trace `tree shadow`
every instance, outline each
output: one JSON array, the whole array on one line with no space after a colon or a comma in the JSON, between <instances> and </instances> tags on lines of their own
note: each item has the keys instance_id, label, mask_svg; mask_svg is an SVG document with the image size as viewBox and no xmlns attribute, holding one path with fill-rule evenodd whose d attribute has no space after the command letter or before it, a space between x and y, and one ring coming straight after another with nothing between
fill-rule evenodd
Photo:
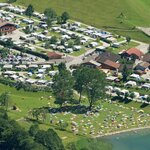
<instances>
[{"instance_id":1,"label":"tree shadow","mask_svg":"<svg viewBox=\"0 0 150 150\"><path fill-rule=\"evenodd\" d=\"M64 106L57 108L50 108L48 109L49 113L55 113L70 112L76 114L83 114L87 113L88 110L89 112L89 107L82 105L76 105L74 106Z\"/></svg>"},{"instance_id":2,"label":"tree shadow","mask_svg":"<svg viewBox=\"0 0 150 150\"><path fill-rule=\"evenodd\" d=\"M143 103L140 107L140 108L144 108L148 106L150 104Z\"/></svg>"},{"instance_id":3,"label":"tree shadow","mask_svg":"<svg viewBox=\"0 0 150 150\"><path fill-rule=\"evenodd\" d=\"M74 105L79 104L79 101L75 99L72 99L67 101L66 100L67 104L73 104L71 105L76 104ZM57 99L53 102L56 104L60 105L61 104L61 100Z\"/></svg>"},{"instance_id":4,"label":"tree shadow","mask_svg":"<svg viewBox=\"0 0 150 150\"><path fill-rule=\"evenodd\" d=\"M129 99L125 99L124 103L127 104L128 104L133 101Z\"/></svg>"}]
</instances>

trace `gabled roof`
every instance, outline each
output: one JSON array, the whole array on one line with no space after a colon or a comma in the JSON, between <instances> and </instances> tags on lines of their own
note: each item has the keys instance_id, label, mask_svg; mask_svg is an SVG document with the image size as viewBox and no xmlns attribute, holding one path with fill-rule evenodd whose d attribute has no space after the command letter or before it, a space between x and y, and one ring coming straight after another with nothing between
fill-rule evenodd
<instances>
[{"instance_id":1,"label":"gabled roof","mask_svg":"<svg viewBox=\"0 0 150 150\"><path fill-rule=\"evenodd\" d=\"M84 62L83 64L89 64L93 65L97 67L101 66L101 64L93 60L89 60L91 61Z\"/></svg>"},{"instance_id":2,"label":"gabled roof","mask_svg":"<svg viewBox=\"0 0 150 150\"><path fill-rule=\"evenodd\" d=\"M150 53L148 53L143 56L143 61L150 62Z\"/></svg>"},{"instance_id":3,"label":"gabled roof","mask_svg":"<svg viewBox=\"0 0 150 150\"><path fill-rule=\"evenodd\" d=\"M47 53L48 57L53 57L62 56L62 55L55 52L49 52Z\"/></svg>"},{"instance_id":4,"label":"gabled roof","mask_svg":"<svg viewBox=\"0 0 150 150\"><path fill-rule=\"evenodd\" d=\"M105 64L106 65L114 68L117 69L120 67L120 64L117 63L110 60L106 60L103 64Z\"/></svg>"},{"instance_id":5,"label":"gabled roof","mask_svg":"<svg viewBox=\"0 0 150 150\"><path fill-rule=\"evenodd\" d=\"M126 51L124 52L127 53L129 55L135 55L139 57L140 59L142 55L143 56L144 55L139 49L135 48L131 48Z\"/></svg>"},{"instance_id":6,"label":"gabled roof","mask_svg":"<svg viewBox=\"0 0 150 150\"><path fill-rule=\"evenodd\" d=\"M136 66L140 66L145 68L148 68L150 65L150 63L146 62L141 62L141 63Z\"/></svg>"},{"instance_id":7,"label":"gabled roof","mask_svg":"<svg viewBox=\"0 0 150 150\"><path fill-rule=\"evenodd\" d=\"M120 59L120 56L116 54L106 51L107 52L104 52L98 56L95 60L100 63L102 63L106 61L106 60L110 60L114 62L115 62Z\"/></svg>"}]
</instances>

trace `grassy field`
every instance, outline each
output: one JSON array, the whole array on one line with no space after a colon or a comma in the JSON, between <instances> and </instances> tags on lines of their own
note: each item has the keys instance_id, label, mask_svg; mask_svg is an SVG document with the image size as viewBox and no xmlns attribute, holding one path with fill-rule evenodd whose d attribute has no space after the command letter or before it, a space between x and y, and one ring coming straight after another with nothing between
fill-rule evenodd
<instances>
[{"instance_id":1,"label":"grassy field","mask_svg":"<svg viewBox=\"0 0 150 150\"><path fill-rule=\"evenodd\" d=\"M109 51L110 51L117 54L122 51L125 50L138 46L140 44L133 42L128 43L130 44L125 44L125 45L118 48L115 48L111 47L107 48L108 50Z\"/></svg>"},{"instance_id":2,"label":"grassy field","mask_svg":"<svg viewBox=\"0 0 150 150\"><path fill-rule=\"evenodd\" d=\"M75 51L72 53L70 54L73 56L79 56L85 53L87 51L84 49L79 50L81 51Z\"/></svg>"},{"instance_id":3,"label":"grassy field","mask_svg":"<svg viewBox=\"0 0 150 150\"><path fill-rule=\"evenodd\" d=\"M70 113L64 112L60 112L53 114L48 113L47 118L45 122L40 121L40 128L45 129L52 128L56 130L56 131L63 140L64 144L78 140L84 137L89 137L91 136L90 132L94 130L93 136L99 134L100 134L100 132L104 133L111 132L117 130L122 130L126 128L125 126L121 127L120 129L116 127L118 123L122 123L122 119L124 115L130 116L127 120L127 124L126 125L130 128L137 127L138 124L144 125L148 125L150 122L149 118L145 115L141 118L141 114L137 112L142 108L140 108L141 104L133 102L128 103L126 104L122 102L121 103L111 104L107 102L101 102L96 105L100 107L100 112L95 114L92 114L87 116L83 113L76 111L78 112L72 112L70 109ZM4 92L10 92L11 102L10 106L16 105L18 107L19 111L8 110L8 113L11 118L17 120L19 124L21 124L26 130L30 127L33 122L25 119L23 119L27 117L32 118L32 117L28 112L32 109L34 108L47 107L49 106L54 108L58 108L59 106L54 103L54 98L49 99L48 97L53 94L45 92L25 92L22 90L18 91L14 88L0 84L0 94ZM58 127L57 122L59 121L62 120L70 125L66 128L66 131L61 131ZM72 131L71 130L71 122L73 121L77 122L78 126L78 131L79 129L78 135L74 135ZM111 123L111 119L108 118L113 116L117 116L116 123L114 124ZM148 106L144 108L143 109L145 113L150 113L150 106ZM142 122L140 124L138 120L138 119L140 118ZM84 100L82 104L87 105L87 104ZM50 124L50 120L52 120L55 122L51 123ZM135 124L133 124L133 119L135 122ZM109 120L107 122L107 124L105 120ZM43 99L40 98L43 97ZM77 99L77 94L76 97Z\"/></svg>"},{"instance_id":4,"label":"grassy field","mask_svg":"<svg viewBox=\"0 0 150 150\"><path fill-rule=\"evenodd\" d=\"M139 26L150 27L150 1L148 0L114 0L104 0L75 0L46 0L42 1L34 0L18 0L15 4L26 6L30 3L34 5L35 9L41 12L46 8L51 8L55 9L58 14L63 13L61 12L65 11L69 12L71 18L82 22L91 25L102 28L107 26L108 27L120 28L124 29L117 31L118 34L131 36L133 38L138 39L141 41L150 42L150 38L146 36L146 35L139 31L134 33L126 31L126 32L122 30L126 30L133 28L131 27ZM1 1L7 1L5 0L0 0ZM124 15L119 15L122 13Z\"/></svg>"}]
</instances>

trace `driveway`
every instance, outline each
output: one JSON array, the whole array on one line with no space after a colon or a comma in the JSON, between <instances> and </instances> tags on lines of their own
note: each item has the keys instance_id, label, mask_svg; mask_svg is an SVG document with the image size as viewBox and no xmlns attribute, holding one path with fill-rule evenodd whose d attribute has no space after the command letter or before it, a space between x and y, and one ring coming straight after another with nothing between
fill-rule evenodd
<instances>
[{"instance_id":1,"label":"driveway","mask_svg":"<svg viewBox=\"0 0 150 150\"><path fill-rule=\"evenodd\" d=\"M27 35L23 32L19 30L21 29L18 29L14 31L12 32L14 33L6 35L6 37L11 38L12 38L13 41L15 41L19 42L21 40L19 39L21 35L22 36Z\"/></svg>"}]
</instances>

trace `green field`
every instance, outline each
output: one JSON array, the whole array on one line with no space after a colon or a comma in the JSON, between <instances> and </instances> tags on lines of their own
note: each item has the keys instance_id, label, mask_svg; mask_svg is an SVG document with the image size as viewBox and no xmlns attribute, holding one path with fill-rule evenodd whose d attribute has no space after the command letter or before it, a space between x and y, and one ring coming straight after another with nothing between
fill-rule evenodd
<instances>
[{"instance_id":1,"label":"green field","mask_svg":"<svg viewBox=\"0 0 150 150\"><path fill-rule=\"evenodd\" d=\"M125 50L138 46L140 44L133 42L128 43L130 44L126 44L118 48L115 48L111 47L107 48L107 50L117 54L122 51Z\"/></svg>"},{"instance_id":2,"label":"green field","mask_svg":"<svg viewBox=\"0 0 150 150\"><path fill-rule=\"evenodd\" d=\"M65 11L69 12L71 18L82 22L91 25L102 28L105 26L110 27L120 28L122 30L116 31L118 34L131 36L132 38L150 43L150 38L139 31L140 32L133 32L135 33L125 31L123 30L128 30L132 28L132 27L139 26L150 27L150 1L148 0L95 0L46 0L42 1L36 0L17 0L16 4L26 6L31 3L38 11L43 12L44 9L49 7L55 9L58 14L63 13L61 12ZM119 17L122 12L123 16L124 17ZM6 0L2 0L0 1L4 1ZM111 29L113 28L108 28Z\"/></svg>"},{"instance_id":3,"label":"green field","mask_svg":"<svg viewBox=\"0 0 150 150\"><path fill-rule=\"evenodd\" d=\"M39 124L40 124L40 128L44 129L53 128L59 135L62 138L65 145L70 142L73 142L80 139L84 137L88 137L92 136L90 134L91 130L94 130L93 136L99 134L99 132L102 132L103 134L108 132L112 132L116 130L122 130L126 128L124 127L123 127L119 129L116 128L116 125L122 122L123 115L126 114L127 116L132 116L133 120L135 120L135 124L131 124L134 122L129 119L131 118L127 119L127 126L130 128L137 127L139 123L137 119L142 115L137 111L141 109L141 107L140 109L141 104L133 102L128 103L126 104L122 103L110 104L107 102L100 101L102 102L96 104L101 107L101 108L100 112L92 115L86 116L82 113L78 112L72 112L68 113L64 112L59 112L55 114L47 114L47 118L46 118L45 122L40 121ZM11 118L17 120L20 125L27 129L36 121L31 121L24 119L27 118L32 118L31 114L29 114L29 111L34 108L47 107L49 106L54 108L58 108L59 106L54 103L54 99L53 97L49 99L48 97L53 94L46 92L25 92L22 90L18 91L14 88L0 84L0 94L4 92L9 92L11 98L11 102L9 106L10 107L14 105L20 110L16 111L13 110L9 109L8 108L8 113ZM111 125L111 120L108 120L108 127L109 128L105 127L104 120L112 116L116 115L117 112L117 124ZM63 120L63 121L68 123L69 125L65 131L60 131L62 130L58 129L57 123L59 120ZM79 125L78 127L79 131L78 135L74 135L72 131L71 130L71 121L76 121ZM141 118L141 126L148 125L150 124L149 119L146 115ZM150 112L149 110L150 106L148 106L144 108L143 109L146 114ZM49 120L53 119L54 123L51 124ZM87 105L87 102L83 101L83 105ZM78 97L76 94L75 98L77 99ZM147 119L147 123L143 121ZM131 109L132 107L136 109ZM89 126L93 126L92 128ZM43 97L42 99L40 98Z\"/></svg>"}]
</instances>

